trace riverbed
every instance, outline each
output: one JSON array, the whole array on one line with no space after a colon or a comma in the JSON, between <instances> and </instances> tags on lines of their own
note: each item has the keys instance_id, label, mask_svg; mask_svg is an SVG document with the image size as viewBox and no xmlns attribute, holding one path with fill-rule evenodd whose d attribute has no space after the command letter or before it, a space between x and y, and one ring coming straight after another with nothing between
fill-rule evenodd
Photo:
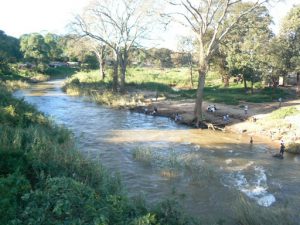
<instances>
[{"instance_id":1,"label":"riverbed","mask_svg":"<svg viewBox=\"0 0 300 225\"><path fill-rule=\"evenodd\" d=\"M55 80L36 84L29 89L15 92L15 96L22 97L28 102L33 104L57 123L65 126L73 132L78 148L92 160L98 160L114 174L119 174L130 197L142 196L150 203L156 203L166 198L174 198L178 200L186 212L194 216L198 216L207 224L214 224L220 219L225 219L228 225L235 220L235 212L242 199L264 209L277 210L283 209L290 212L296 225L300 223L300 218L298 211L300 204L300 197L298 193L300 185L300 156L286 154L283 160L272 157L273 152L279 151L263 139L254 140L253 144L249 144L249 137L241 134L234 134L218 132L207 130L194 129L178 124L167 118L134 113L124 110L118 110L95 104L82 97L74 97L66 95L61 89L64 80Z\"/></svg>"}]
</instances>

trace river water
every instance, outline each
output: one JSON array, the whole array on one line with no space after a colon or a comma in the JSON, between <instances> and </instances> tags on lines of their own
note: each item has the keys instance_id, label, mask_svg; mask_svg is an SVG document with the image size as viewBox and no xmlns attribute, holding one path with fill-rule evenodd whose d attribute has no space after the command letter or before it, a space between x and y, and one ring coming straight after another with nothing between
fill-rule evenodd
<instances>
[{"instance_id":1,"label":"river water","mask_svg":"<svg viewBox=\"0 0 300 225\"><path fill-rule=\"evenodd\" d=\"M194 129L177 124L167 118L156 117L108 108L88 101L84 98L69 96L62 92L63 80L55 80L34 85L32 88L14 93L18 97L23 97L28 102L36 105L38 109L53 118L56 123L64 125L74 133L79 149L93 160L98 160L114 173L119 173L129 196L137 196L141 195L150 203L156 203L166 198L175 198L181 203L186 212L194 216L198 216L207 224L213 224L223 217L229 225L235 220L237 207L245 200L258 207L267 208L273 211L279 210L288 211L292 217L293 223L300 224L300 217L298 213L300 205L300 197L299 193L300 183L300 156L286 154L283 160L272 157L272 153L277 150L264 140L255 140L253 145L249 145L249 138L241 135Z\"/></svg>"}]
</instances>

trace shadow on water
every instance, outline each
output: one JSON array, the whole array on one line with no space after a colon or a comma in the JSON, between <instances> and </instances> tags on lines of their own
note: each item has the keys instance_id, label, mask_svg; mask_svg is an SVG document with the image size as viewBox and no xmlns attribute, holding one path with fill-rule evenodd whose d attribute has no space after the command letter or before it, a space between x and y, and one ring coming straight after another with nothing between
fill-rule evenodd
<instances>
[{"instance_id":1,"label":"shadow on water","mask_svg":"<svg viewBox=\"0 0 300 225\"><path fill-rule=\"evenodd\" d=\"M156 203L167 197L172 197L178 199L187 211L193 215L205 218L205 223L212 224L224 217L229 224L236 220L237 209L241 202L248 202L262 210L290 212L293 221L300 221L297 209L300 205L300 198L298 191L300 184L300 157L286 154L283 161L272 157L272 153L279 150L271 148L264 140L254 140L254 144L250 146L248 137L240 135L193 129L178 125L167 118L155 117L107 108L84 100L84 98L66 96L61 90L62 81L51 81L22 92L17 92L16 95L35 105L42 111L50 116L58 123L64 125L73 131L79 148L92 160L98 160L112 171L121 175L123 182L130 196L142 195L151 203Z\"/></svg>"}]
</instances>

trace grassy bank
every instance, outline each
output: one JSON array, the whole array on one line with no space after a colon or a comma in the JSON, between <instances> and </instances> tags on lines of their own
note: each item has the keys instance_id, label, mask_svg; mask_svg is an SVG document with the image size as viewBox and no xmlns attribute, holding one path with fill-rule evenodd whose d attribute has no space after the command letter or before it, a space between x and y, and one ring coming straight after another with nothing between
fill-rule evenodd
<instances>
[{"instance_id":1,"label":"grassy bank","mask_svg":"<svg viewBox=\"0 0 300 225\"><path fill-rule=\"evenodd\" d=\"M137 199L128 199L123 189L119 178L110 173L97 162L89 161L75 148L72 134L64 128L56 125L33 107L20 100L13 98L2 82L0 88L0 205L0 224L104 224L196 224L191 220L186 218L181 211L171 206L171 202L167 201L149 210L144 201Z\"/></svg>"},{"instance_id":2,"label":"grassy bank","mask_svg":"<svg viewBox=\"0 0 300 225\"><path fill-rule=\"evenodd\" d=\"M195 99L196 95L196 74L194 71L194 87L190 83L189 72L187 68L171 69L166 69L162 70L158 69L142 68L132 68L128 70L126 81L127 79L126 90L130 93L135 92L139 90L155 92L157 96L175 100L190 99ZM234 105L238 105L241 101L246 102L260 103L263 102L271 102L278 99L279 97L284 98L290 97L289 93L281 89L265 88L258 88L260 84L257 84L253 94L247 92L246 93L242 84L231 84L230 87L224 88L216 74L210 73L207 78L204 97L207 101L219 103L224 103ZM74 74L72 78L66 84L65 89L68 93L82 95L92 95L98 92L103 93L111 90L111 79L101 80L98 71L91 71L89 72L81 72ZM120 100L120 95L115 97ZM106 101L98 101L102 103L106 103ZM131 101L132 96L130 96L129 101ZM124 100L128 101L128 96Z\"/></svg>"},{"instance_id":3,"label":"grassy bank","mask_svg":"<svg viewBox=\"0 0 300 225\"><path fill-rule=\"evenodd\" d=\"M46 81L52 78L64 78L70 76L71 76L76 73L77 70L73 68L65 67L58 67L56 68L50 67L45 70L44 73L41 73L31 69L20 69L15 65L11 65L10 73L6 74L0 74L0 81L13 81L13 82L17 81L31 83Z\"/></svg>"}]
</instances>

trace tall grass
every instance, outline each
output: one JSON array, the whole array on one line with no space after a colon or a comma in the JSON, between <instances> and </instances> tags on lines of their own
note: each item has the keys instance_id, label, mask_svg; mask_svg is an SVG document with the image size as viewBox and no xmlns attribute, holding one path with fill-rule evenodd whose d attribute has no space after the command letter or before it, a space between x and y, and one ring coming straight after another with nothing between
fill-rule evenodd
<instances>
[{"instance_id":1,"label":"tall grass","mask_svg":"<svg viewBox=\"0 0 300 225\"><path fill-rule=\"evenodd\" d=\"M250 201L246 199L243 195L239 194L238 196L237 194L237 203L234 207L234 211L236 215L238 225L264 225L268 224L285 225L292 225L297 223L293 222L292 216L286 209L282 208L268 208L259 206Z\"/></svg>"}]
</instances>

